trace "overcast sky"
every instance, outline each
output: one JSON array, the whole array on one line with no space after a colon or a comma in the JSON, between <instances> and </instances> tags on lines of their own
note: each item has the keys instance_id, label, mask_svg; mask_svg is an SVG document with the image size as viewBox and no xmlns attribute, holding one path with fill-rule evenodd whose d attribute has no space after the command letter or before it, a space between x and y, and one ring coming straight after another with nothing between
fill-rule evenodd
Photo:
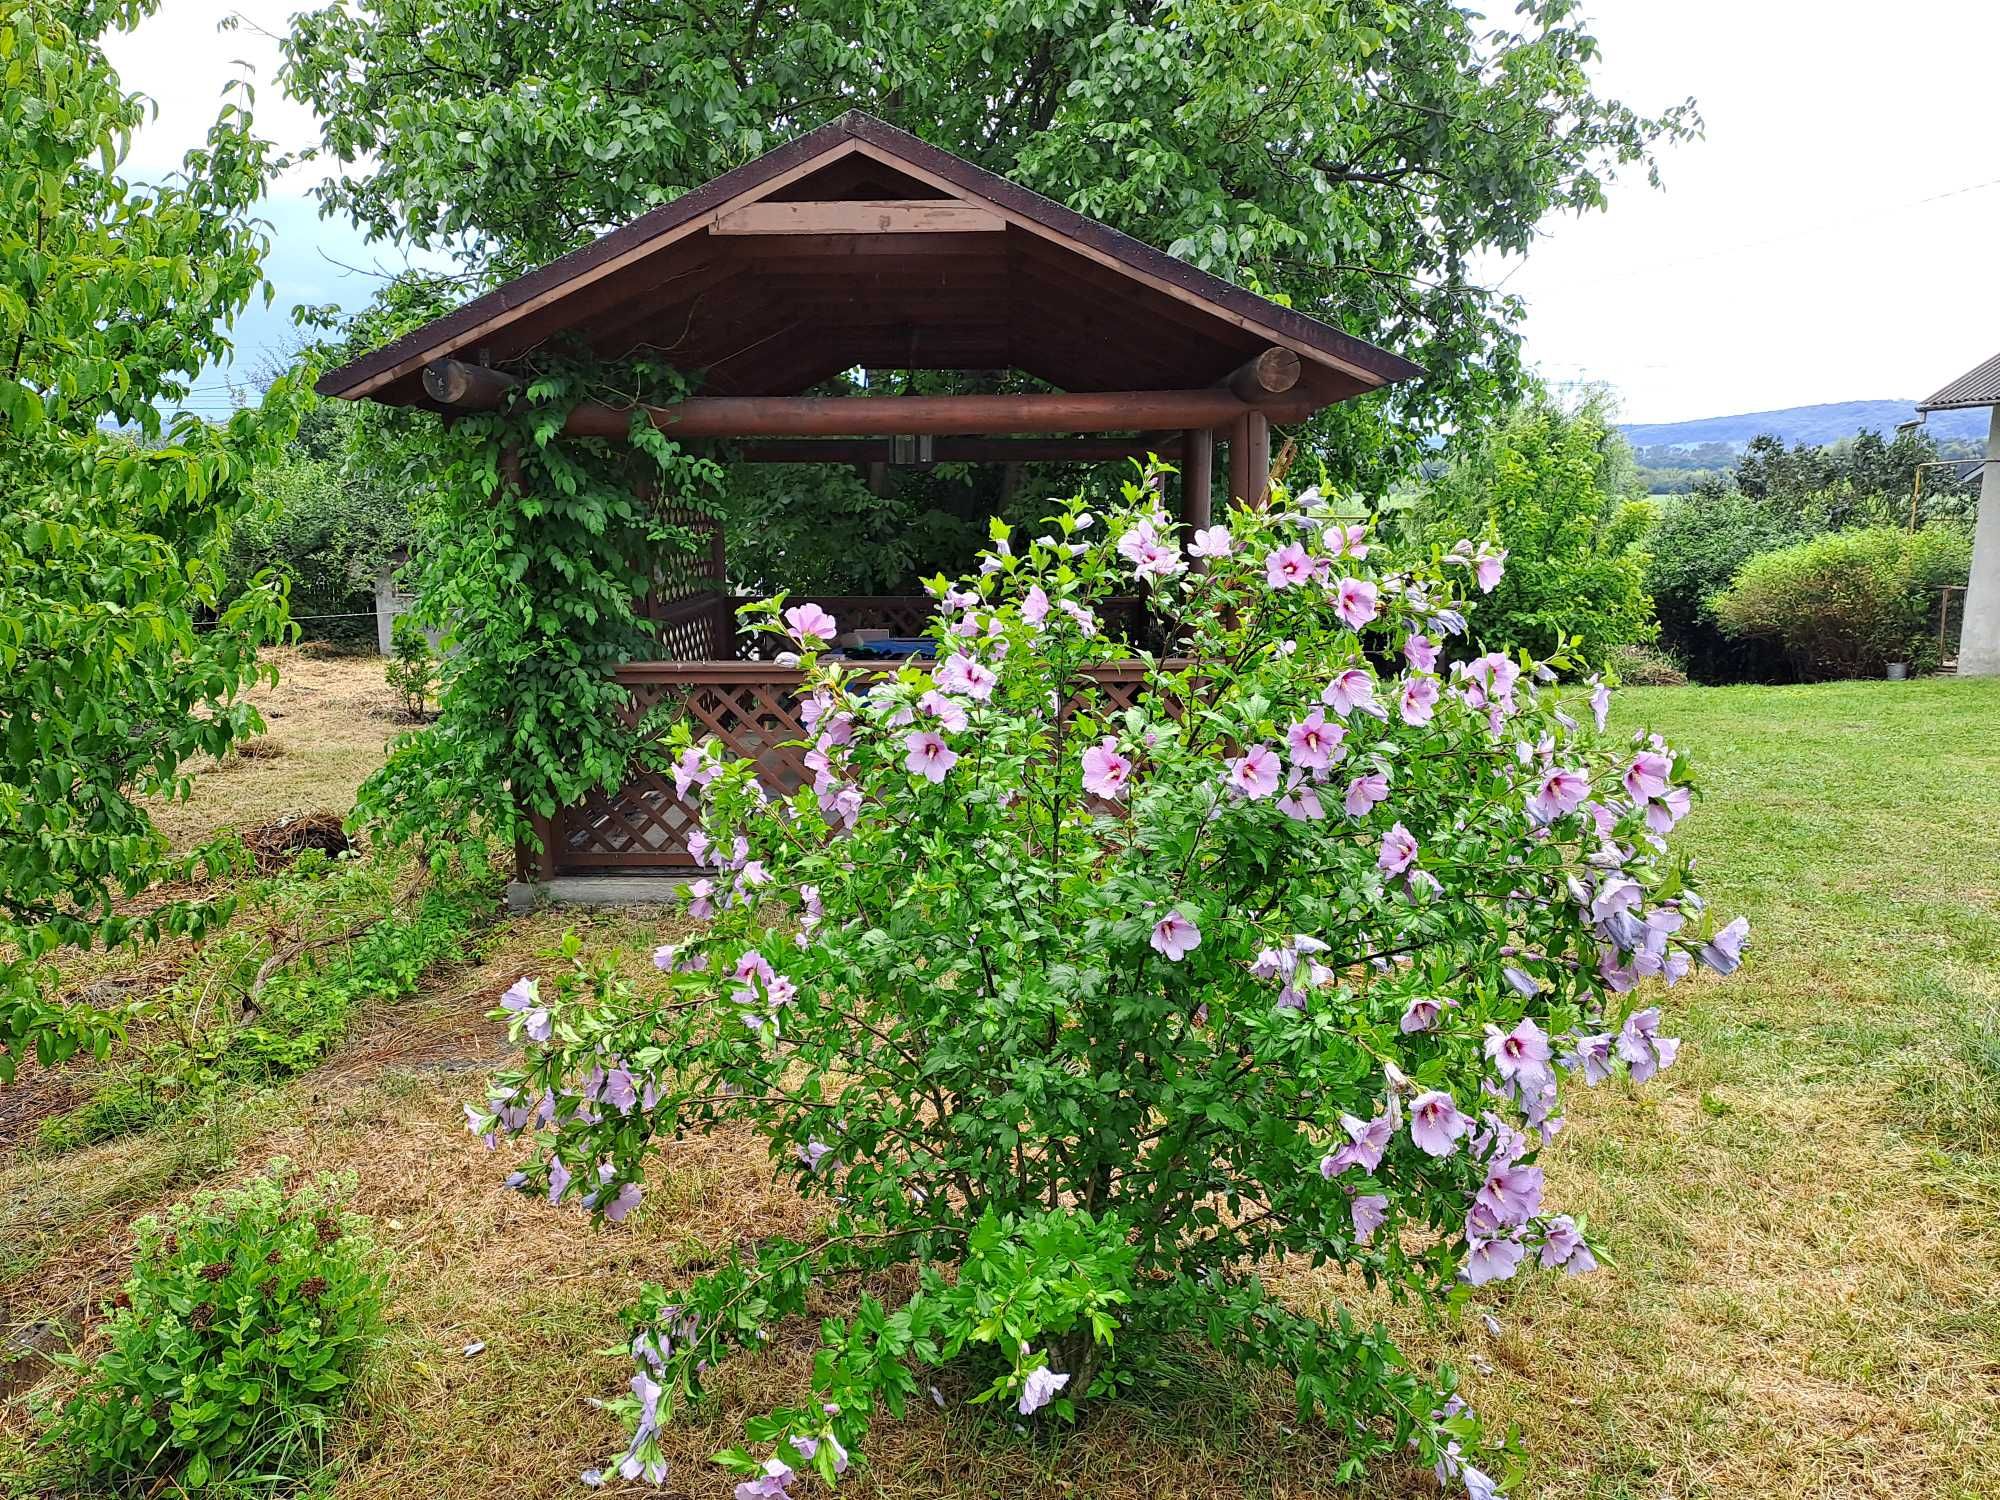
<instances>
[{"instance_id":1,"label":"overcast sky","mask_svg":"<svg viewBox=\"0 0 2000 1500\"><path fill-rule=\"evenodd\" d=\"M1552 381L1601 380L1618 390L1625 420L1650 422L1840 400L1919 397L2000 349L2000 304L1991 267L2000 244L2000 0L1593 0L1587 6L1604 49L1599 88L1648 113L1694 95L1707 122L1707 138L1668 153L1659 192L1638 176L1613 188L1609 212L1552 222L1526 262L1491 266L1491 276L1528 298L1527 351ZM276 47L250 27L218 35L217 22L231 12L278 32L299 0L165 0L158 14L109 47L127 85L153 96L161 112L134 149L134 175L167 169L212 121L218 92L244 59L257 69L259 125L285 147L312 140L311 120L275 88ZM278 309L242 329L245 349L286 342L284 311L296 302L364 303L374 282L351 267L394 268L401 260L382 246L366 247L345 224L318 220L304 197L311 177L292 176L272 204Z\"/></svg>"}]
</instances>

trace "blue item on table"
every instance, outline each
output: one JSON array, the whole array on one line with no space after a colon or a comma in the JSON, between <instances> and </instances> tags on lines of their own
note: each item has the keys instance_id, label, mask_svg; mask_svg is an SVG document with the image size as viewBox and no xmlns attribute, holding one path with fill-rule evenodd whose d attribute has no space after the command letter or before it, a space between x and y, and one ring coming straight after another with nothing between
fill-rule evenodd
<instances>
[{"instance_id":1,"label":"blue item on table","mask_svg":"<svg viewBox=\"0 0 2000 1500\"><path fill-rule=\"evenodd\" d=\"M870 658L897 658L912 657L935 658L936 643L926 637L886 637L848 648L846 654L851 657Z\"/></svg>"}]
</instances>

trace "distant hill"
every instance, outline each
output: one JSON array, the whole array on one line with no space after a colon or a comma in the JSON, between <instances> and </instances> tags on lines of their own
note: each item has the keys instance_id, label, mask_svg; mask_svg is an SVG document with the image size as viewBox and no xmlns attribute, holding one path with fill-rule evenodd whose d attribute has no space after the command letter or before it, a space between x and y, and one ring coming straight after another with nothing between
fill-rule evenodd
<instances>
[{"instance_id":1,"label":"distant hill","mask_svg":"<svg viewBox=\"0 0 2000 1500\"><path fill-rule=\"evenodd\" d=\"M1861 429L1873 429L1890 439L1897 424L1915 417L1915 401L1859 400L1705 418L1673 423L1621 424L1619 429L1636 449L1693 448L1720 443L1737 452L1759 434L1774 434L1788 444L1824 445L1854 436ZM1926 425L1927 434L1940 443L1985 438L1990 418L1987 409L1932 413Z\"/></svg>"}]
</instances>

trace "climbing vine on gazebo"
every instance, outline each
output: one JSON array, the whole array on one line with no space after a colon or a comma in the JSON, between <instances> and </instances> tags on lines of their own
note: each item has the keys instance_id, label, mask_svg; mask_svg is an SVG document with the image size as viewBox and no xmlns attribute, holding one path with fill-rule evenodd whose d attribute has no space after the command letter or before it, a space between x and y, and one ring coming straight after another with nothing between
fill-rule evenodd
<instances>
[{"instance_id":1,"label":"climbing vine on gazebo","mask_svg":"<svg viewBox=\"0 0 2000 1500\"><path fill-rule=\"evenodd\" d=\"M696 546L694 533L670 517L711 509L723 471L659 432L643 411L684 397L688 382L669 366L639 359L607 364L576 354L530 360L499 410L436 419L395 415L377 419L401 446L404 472L425 478L410 576L420 599L416 618L445 638L440 718L399 742L386 765L362 789L361 808L392 840L421 839L441 851L487 839L505 848L536 840L536 817L546 818L594 789L616 789L650 735L612 674L625 661L658 655L658 635L641 610L663 571ZM563 425L571 409L587 401L634 409L630 432L622 439L568 436Z\"/></svg>"}]
</instances>

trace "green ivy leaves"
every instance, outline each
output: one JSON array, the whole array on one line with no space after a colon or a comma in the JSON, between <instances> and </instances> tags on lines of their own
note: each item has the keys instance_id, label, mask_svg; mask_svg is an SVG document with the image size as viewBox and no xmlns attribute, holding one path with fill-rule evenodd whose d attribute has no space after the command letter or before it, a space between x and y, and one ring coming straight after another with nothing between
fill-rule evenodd
<instances>
[{"instance_id":1,"label":"green ivy leaves","mask_svg":"<svg viewBox=\"0 0 2000 1500\"><path fill-rule=\"evenodd\" d=\"M432 488L418 509L419 538L410 568L421 600L415 618L446 636L439 720L399 742L387 765L362 788L361 807L391 841L419 840L436 849L490 839L506 848L538 839L535 822L596 788L615 789L647 735L645 726L626 723L627 696L612 678L617 665L659 654L657 636L639 611L665 560L693 549L694 536L666 516L710 509L722 472L713 461L688 454L635 412L628 443L566 437L561 432L571 407L589 399L653 405L679 398L686 386L675 371L642 363L609 368L587 357L559 356L532 371L509 409L443 426L423 417L401 427L406 463L427 475Z\"/></svg>"}]
</instances>

